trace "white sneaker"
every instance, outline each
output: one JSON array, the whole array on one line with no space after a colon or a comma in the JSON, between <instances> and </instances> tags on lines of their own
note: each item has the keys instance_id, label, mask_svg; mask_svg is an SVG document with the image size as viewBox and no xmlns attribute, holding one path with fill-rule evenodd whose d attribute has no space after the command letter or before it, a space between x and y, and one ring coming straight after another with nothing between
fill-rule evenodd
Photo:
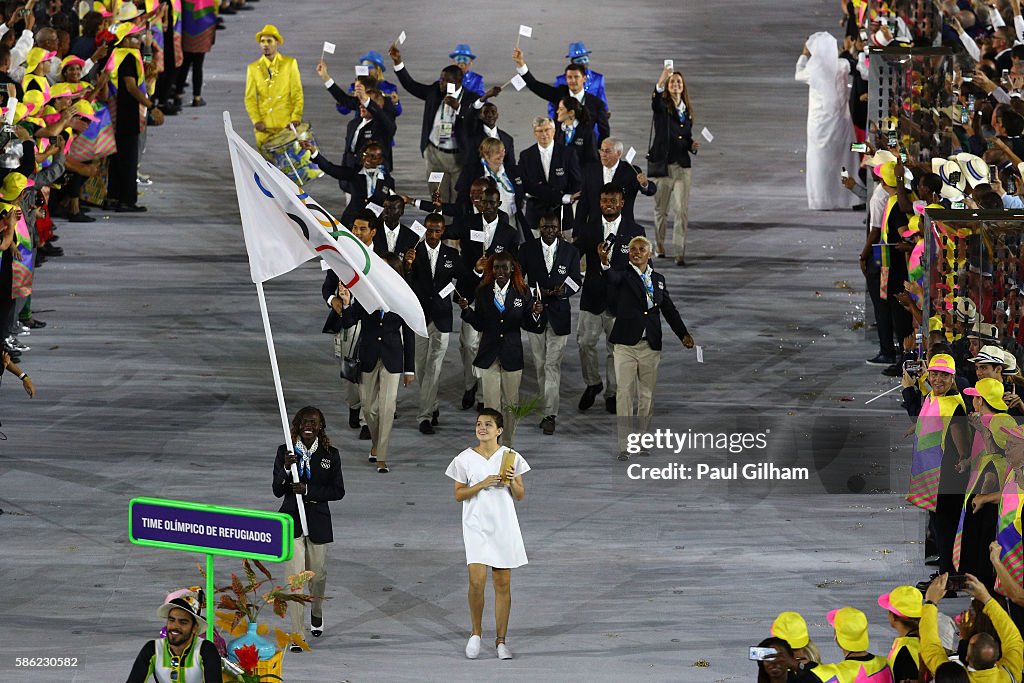
<instances>
[{"instance_id":1,"label":"white sneaker","mask_svg":"<svg viewBox=\"0 0 1024 683\"><path fill-rule=\"evenodd\" d=\"M503 643L499 643L497 646L497 655L498 659L503 660L509 660L513 658L513 656L509 648Z\"/></svg>"},{"instance_id":2,"label":"white sneaker","mask_svg":"<svg viewBox=\"0 0 1024 683\"><path fill-rule=\"evenodd\" d=\"M480 653L482 641L480 635L472 635L468 641L465 650L466 657L470 659L476 659Z\"/></svg>"}]
</instances>

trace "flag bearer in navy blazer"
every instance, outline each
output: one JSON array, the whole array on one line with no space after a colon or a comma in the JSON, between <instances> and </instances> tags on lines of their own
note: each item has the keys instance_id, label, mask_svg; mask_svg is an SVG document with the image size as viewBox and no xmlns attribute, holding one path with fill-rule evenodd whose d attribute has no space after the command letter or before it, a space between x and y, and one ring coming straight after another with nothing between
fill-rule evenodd
<instances>
[{"instance_id":1,"label":"flag bearer in navy blazer","mask_svg":"<svg viewBox=\"0 0 1024 683\"><path fill-rule=\"evenodd\" d=\"M369 462L376 463L378 472L387 474L390 437L394 419L399 384L411 385L415 376L415 347L414 334L398 314L379 310L367 311L356 301L350 301L351 293L344 289L341 294L343 310L340 320L343 327L352 327L358 322L361 326L358 345L358 356L361 370L360 391L362 407L372 441ZM401 275L403 262L395 255L387 252L382 258Z\"/></svg>"},{"instance_id":2,"label":"flag bearer in navy blazer","mask_svg":"<svg viewBox=\"0 0 1024 683\"><path fill-rule=\"evenodd\" d=\"M511 406L519 403L519 391L524 363L521 331L542 332L545 326L544 305L533 298L523 278L518 263L511 254L502 251L489 258L484 275L471 306L467 299L461 297L458 302L462 310L462 318L481 334L479 350L474 361L474 366L479 369L485 407L502 411L507 419L511 418Z\"/></svg>"},{"instance_id":3,"label":"flag bearer in navy blazer","mask_svg":"<svg viewBox=\"0 0 1024 683\"><path fill-rule=\"evenodd\" d=\"M528 285L542 296L547 325L543 332L530 332L528 336L538 383L543 399L543 419L540 425L546 435L554 434L559 407L559 393L561 378L561 365L571 325L571 307L569 298L579 290L582 282L580 271L580 255L578 249L561 238L561 228L557 209L541 214L539 220L540 238L527 242L520 250L520 263Z\"/></svg>"},{"instance_id":4,"label":"flag bearer in navy blazer","mask_svg":"<svg viewBox=\"0 0 1024 683\"><path fill-rule=\"evenodd\" d=\"M280 511L293 517L295 534L292 559L288 561L286 574L291 575L307 570L315 573L309 585L310 595L324 596L326 585L326 545L334 541L329 501L341 500L345 494L340 453L332 444L326 433L326 423L322 412L314 407L308 406L299 410L291 422L291 444L283 444L278 447L273 470L273 494L283 500ZM324 630L322 597L311 602L311 633L318 638ZM288 607L293 633L304 633L304 604L292 602ZM303 535L296 494L302 495L307 524L308 536ZM298 467L299 483L294 483L289 469L294 464Z\"/></svg>"},{"instance_id":5,"label":"flag bearer in navy blazer","mask_svg":"<svg viewBox=\"0 0 1024 683\"><path fill-rule=\"evenodd\" d=\"M425 219L426 232L423 241L405 253L404 260L406 278L420 302L427 325L428 337L416 337L415 368L420 381L419 404L417 420L421 434L433 434L439 415L437 396L439 379L453 326L452 306L454 286L462 275L462 264L457 250L442 243L445 230L444 216L432 212Z\"/></svg>"},{"instance_id":6,"label":"flag bearer in navy blazer","mask_svg":"<svg viewBox=\"0 0 1024 683\"><path fill-rule=\"evenodd\" d=\"M598 249L601 260L601 270L616 303L616 318L609 339L615 346L614 356L616 372L619 384L617 396L617 414L619 426L619 460L627 460L626 437L631 431L648 432L658 368L662 353L662 315L685 348L693 348L694 341L671 298L663 275L652 268L649 262L653 251L651 243L646 237L639 236L631 239L628 246L629 266L618 270L611 265L606 244L599 245ZM633 428L634 408L638 424Z\"/></svg>"},{"instance_id":7,"label":"flag bearer in navy blazer","mask_svg":"<svg viewBox=\"0 0 1024 683\"><path fill-rule=\"evenodd\" d=\"M457 283L458 294L462 297L474 297L481 280L487 255L507 252L516 255L518 234L499 210L500 194L496 188L488 186L481 194L477 202L480 213L465 216L454 224L448 238L458 240L461 252L462 274ZM474 406L476 399L478 372L473 366L480 343L479 334L469 323L463 320L460 332L460 352L463 364L464 390L461 407L464 411Z\"/></svg>"}]
</instances>

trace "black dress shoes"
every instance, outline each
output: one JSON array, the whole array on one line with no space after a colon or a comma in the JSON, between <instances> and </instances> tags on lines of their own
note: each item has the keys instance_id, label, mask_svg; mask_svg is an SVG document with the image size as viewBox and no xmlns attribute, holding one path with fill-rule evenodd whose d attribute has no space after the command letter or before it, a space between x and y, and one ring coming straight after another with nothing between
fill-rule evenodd
<instances>
[{"instance_id":1,"label":"black dress shoes","mask_svg":"<svg viewBox=\"0 0 1024 683\"><path fill-rule=\"evenodd\" d=\"M588 385L585 390L579 402L579 410L584 411L593 406L596 396L603 391L603 383L600 382L596 385Z\"/></svg>"}]
</instances>

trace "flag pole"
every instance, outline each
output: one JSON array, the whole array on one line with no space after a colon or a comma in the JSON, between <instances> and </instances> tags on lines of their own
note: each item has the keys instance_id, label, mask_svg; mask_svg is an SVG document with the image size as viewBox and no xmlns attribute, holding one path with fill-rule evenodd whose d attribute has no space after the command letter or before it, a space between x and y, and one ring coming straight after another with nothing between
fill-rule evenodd
<instances>
[{"instance_id":1,"label":"flag pole","mask_svg":"<svg viewBox=\"0 0 1024 683\"><path fill-rule=\"evenodd\" d=\"M289 452L293 451L294 446L291 442L291 432L285 404L277 359L262 282L257 282L256 285L262 319L266 337L274 383L286 447ZM302 536L308 536L308 530L303 499L300 494L295 494L302 530ZM297 467L294 463L291 467L292 481L299 484L299 476Z\"/></svg>"}]
</instances>

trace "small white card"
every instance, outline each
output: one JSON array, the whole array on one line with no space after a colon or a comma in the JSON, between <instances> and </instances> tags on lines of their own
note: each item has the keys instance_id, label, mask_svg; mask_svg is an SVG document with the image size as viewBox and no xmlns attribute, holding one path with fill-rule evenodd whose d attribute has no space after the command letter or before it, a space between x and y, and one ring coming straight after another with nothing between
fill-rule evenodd
<instances>
[{"instance_id":1,"label":"small white card","mask_svg":"<svg viewBox=\"0 0 1024 683\"><path fill-rule=\"evenodd\" d=\"M511 85L518 91L520 91L527 87L525 79L520 75L516 73L510 81Z\"/></svg>"},{"instance_id":2,"label":"small white card","mask_svg":"<svg viewBox=\"0 0 1024 683\"><path fill-rule=\"evenodd\" d=\"M524 37L531 38L532 36L532 27L524 25L520 25L519 30L519 35Z\"/></svg>"},{"instance_id":3,"label":"small white card","mask_svg":"<svg viewBox=\"0 0 1024 683\"><path fill-rule=\"evenodd\" d=\"M428 183L439 183L443 182L444 178L444 172L430 172L428 179Z\"/></svg>"},{"instance_id":4,"label":"small white card","mask_svg":"<svg viewBox=\"0 0 1024 683\"><path fill-rule=\"evenodd\" d=\"M406 39L406 32L403 30L399 35L397 41L399 45L404 43Z\"/></svg>"},{"instance_id":5,"label":"small white card","mask_svg":"<svg viewBox=\"0 0 1024 683\"><path fill-rule=\"evenodd\" d=\"M707 127L701 129L701 134L708 143L713 142L714 137Z\"/></svg>"},{"instance_id":6,"label":"small white card","mask_svg":"<svg viewBox=\"0 0 1024 683\"><path fill-rule=\"evenodd\" d=\"M333 43L325 41L323 44L323 48L322 51L327 54L335 54L336 45Z\"/></svg>"},{"instance_id":7,"label":"small white card","mask_svg":"<svg viewBox=\"0 0 1024 683\"><path fill-rule=\"evenodd\" d=\"M704 359L703 348L699 346L695 346L697 358L697 363L704 363Z\"/></svg>"},{"instance_id":8,"label":"small white card","mask_svg":"<svg viewBox=\"0 0 1024 683\"><path fill-rule=\"evenodd\" d=\"M374 212L375 215L379 217L383 211L383 207L373 202L369 202L365 207L369 209Z\"/></svg>"},{"instance_id":9,"label":"small white card","mask_svg":"<svg viewBox=\"0 0 1024 683\"><path fill-rule=\"evenodd\" d=\"M572 292L578 291L580 287L571 277L567 277L564 283Z\"/></svg>"},{"instance_id":10,"label":"small white card","mask_svg":"<svg viewBox=\"0 0 1024 683\"><path fill-rule=\"evenodd\" d=\"M438 295L443 298L447 296L455 291L455 284L452 282L450 282L438 292Z\"/></svg>"},{"instance_id":11,"label":"small white card","mask_svg":"<svg viewBox=\"0 0 1024 683\"><path fill-rule=\"evenodd\" d=\"M669 69L673 69L674 67L674 63L672 59L668 59L664 60L664 68Z\"/></svg>"},{"instance_id":12,"label":"small white card","mask_svg":"<svg viewBox=\"0 0 1024 683\"><path fill-rule=\"evenodd\" d=\"M483 243L485 239L485 232L481 230L470 230L470 237L471 241Z\"/></svg>"},{"instance_id":13,"label":"small white card","mask_svg":"<svg viewBox=\"0 0 1024 683\"><path fill-rule=\"evenodd\" d=\"M426 231L426 227L417 220L413 222L411 226L411 230L422 240L424 236Z\"/></svg>"},{"instance_id":14,"label":"small white card","mask_svg":"<svg viewBox=\"0 0 1024 683\"><path fill-rule=\"evenodd\" d=\"M448 95L455 95L457 88L456 84L450 82L446 84L446 91Z\"/></svg>"},{"instance_id":15,"label":"small white card","mask_svg":"<svg viewBox=\"0 0 1024 683\"><path fill-rule=\"evenodd\" d=\"M634 147L630 147L624 157L627 164L632 164L633 160L636 155L636 151Z\"/></svg>"},{"instance_id":16,"label":"small white card","mask_svg":"<svg viewBox=\"0 0 1024 683\"><path fill-rule=\"evenodd\" d=\"M325 260L321 259L320 262L320 266L322 271L326 271L331 269L329 265Z\"/></svg>"},{"instance_id":17,"label":"small white card","mask_svg":"<svg viewBox=\"0 0 1024 683\"><path fill-rule=\"evenodd\" d=\"M357 76L369 76L369 67L364 65L358 65L354 67L356 77Z\"/></svg>"}]
</instances>

